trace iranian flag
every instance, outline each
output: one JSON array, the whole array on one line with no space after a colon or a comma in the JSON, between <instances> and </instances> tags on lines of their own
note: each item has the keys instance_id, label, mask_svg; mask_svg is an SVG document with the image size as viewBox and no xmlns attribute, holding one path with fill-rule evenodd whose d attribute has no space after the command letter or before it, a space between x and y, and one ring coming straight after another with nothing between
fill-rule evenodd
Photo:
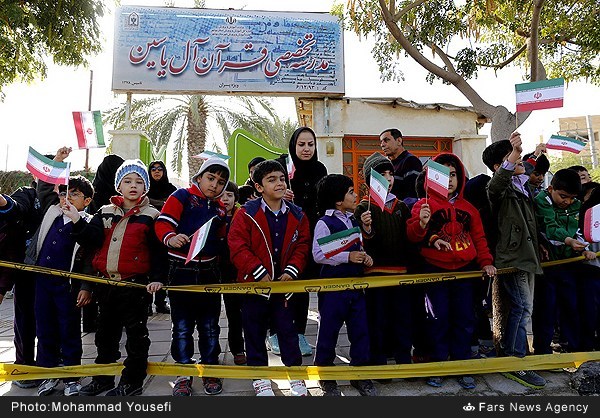
<instances>
[{"instance_id":1,"label":"iranian flag","mask_svg":"<svg viewBox=\"0 0 600 418\"><path fill-rule=\"evenodd\" d=\"M194 158L203 159L205 160L214 157L218 158L225 161L231 158L230 156L206 150L198 154L193 156Z\"/></svg>"},{"instance_id":2,"label":"iranian flag","mask_svg":"<svg viewBox=\"0 0 600 418\"><path fill-rule=\"evenodd\" d=\"M543 109L563 107L564 87L564 78L558 78L556 79L544 80L535 82L525 83L515 85L516 95L516 112L522 112Z\"/></svg>"},{"instance_id":3,"label":"iranian flag","mask_svg":"<svg viewBox=\"0 0 600 418\"><path fill-rule=\"evenodd\" d=\"M286 160L286 169L288 174L288 178L291 180L293 178L295 171L295 167L292 159L290 155L287 155Z\"/></svg>"},{"instance_id":4,"label":"iranian flag","mask_svg":"<svg viewBox=\"0 0 600 418\"><path fill-rule=\"evenodd\" d=\"M361 241L361 233L359 227L355 227L350 229L349 229L332 234L328 236L317 239L317 242L322 250L326 258L330 258L335 255L347 250L356 243Z\"/></svg>"},{"instance_id":5,"label":"iranian flag","mask_svg":"<svg viewBox=\"0 0 600 418\"><path fill-rule=\"evenodd\" d=\"M37 178L47 183L68 185L70 172L70 163L66 162L60 162L52 160L48 158L36 151L31 147L29 147L29 151L26 166L29 171Z\"/></svg>"},{"instance_id":6,"label":"iranian flag","mask_svg":"<svg viewBox=\"0 0 600 418\"><path fill-rule=\"evenodd\" d=\"M571 153L579 154L581 150L585 147L586 143L569 137L556 135L552 135L546 144L546 148L549 149L564 151L573 152Z\"/></svg>"},{"instance_id":7,"label":"iranian flag","mask_svg":"<svg viewBox=\"0 0 600 418\"><path fill-rule=\"evenodd\" d=\"M386 199L388 194L389 182L378 172L371 168L370 179L370 195L377 206L378 206L384 211Z\"/></svg>"},{"instance_id":8,"label":"iranian flag","mask_svg":"<svg viewBox=\"0 0 600 418\"><path fill-rule=\"evenodd\" d=\"M426 170L425 189L431 189L435 191L443 196L447 196L448 194L450 171L449 167L435 162L430 160L425 164Z\"/></svg>"},{"instance_id":9,"label":"iranian flag","mask_svg":"<svg viewBox=\"0 0 600 418\"><path fill-rule=\"evenodd\" d=\"M595 206L594 206L586 211L584 219L584 236L587 242L600 242L600 204Z\"/></svg>"},{"instance_id":10,"label":"iranian flag","mask_svg":"<svg viewBox=\"0 0 600 418\"><path fill-rule=\"evenodd\" d=\"M204 246L206 242L211 225L214 218L213 217L203 225L192 235L190 244L190 248L187 255L185 263L186 264L194 258L201 250Z\"/></svg>"},{"instance_id":11,"label":"iranian flag","mask_svg":"<svg viewBox=\"0 0 600 418\"><path fill-rule=\"evenodd\" d=\"M75 111L72 112L79 149L85 149L103 147L105 146L101 113L100 111L87 111L79 112Z\"/></svg>"}]
</instances>

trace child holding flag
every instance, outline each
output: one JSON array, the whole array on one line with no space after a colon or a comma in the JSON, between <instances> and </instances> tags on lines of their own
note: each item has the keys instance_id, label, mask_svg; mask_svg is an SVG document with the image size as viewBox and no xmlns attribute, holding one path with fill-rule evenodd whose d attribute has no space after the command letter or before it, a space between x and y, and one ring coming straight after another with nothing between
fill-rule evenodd
<instances>
[{"instance_id":1,"label":"child holding flag","mask_svg":"<svg viewBox=\"0 0 600 418\"><path fill-rule=\"evenodd\" d=\"M358 277L363 275L365 266L369 267L373 266L373 259L363 249L359 225L352 214L356 208L356 194L350 177L338 174L330 174L321 179L317 184L318 209L325 213L316 224L312 247L312 252L315 262L321 265L320 278ZM314 362L315 366L333 366L336 355L336 349L340 328L346 323L351 346L350 366L362 366L370 364L369 332L366 310L366 302L364 289L349 289L340 291L320 292L318 296L319 321L316 351ZM377 396L377 391L370 379L350 380L350 384L364 396ZM325 396L341 396L336 380L320 380L319 384Z\"/></svg>"},{"instance_id":2,"label":"child holding flag","mask_svg":"<svg viewBox=\"0 0 600 418\"><path fill-rule=\"evenodd\" d=\"M479 212L463 197L463 191L466 180L464 166L456 154L442 153L433 159L434 164L428 163L425 186L427 197L416 202L412 209L412 214L407 223L407 235L409 240L419 244L419 251L425 262L423 272L469 271L481 269L485 275L492 277L496 276L496 268L492 265L493 259L488 248ZM474 279L462 279L425 284L425 307L427 316L425 330L432 361L465 360L471 357L470 344L473 336L475 324L475 310L473 292ZM475 389L475 382L472 376L459 376L458 383L465 389ZM427 381L428 385L438 387L442 385L442 377L430 377ZM448 176L446 181L442 180L444 175Z\"/></svg>"},{"instance_id":3,"label":"child holding flag","mask_svg":"<svg viewBox=\"0 0 600 418\"><path fill-rule=\"evenodd\" d=\"M229 231L228 240L232 263L238 272L237 278L238 282L252 281L256 282L285 281L297 280L307 263L310 249L310 239L309 222L304 212L297 206L283 199L286 190L285 173L283 166L276 160L268 160L257 164L253 177L257 191L262 194L262 198L247 202L234 217ZM298 337L293 320L293 310L288 301L288 295L280 293L266 295L244 295L242 303L242 317L248 366L268 366L266 342L267 332L270 326L278 336L282 362L286 367L303 365ZM257 396L275 396L269 379L254 379L253 386ZM291 380L290 385L292 396L307 396L307 389L303 380Z\"/></svg>"},{"instance_id":4,"label":"child holding flag","mask_svg":"<svg viewBox=\"0 0 600 418\"><path fill-rule=\"evenodd\" d=\"M219 200L229 180L230 172L226 160L213 156L205 160L198 171L191 179L191 187L179 189L171 194L165 203L155 226L156 235L168 249L170 267L169 272L169 284L174 286L219 283L220 277L218 256L226 233L226 211L223 203ZM193 364L194 345L193 330L198 329L198 344L202 364L218 365L221 351L219 340L220 329L219 320L221 309L221 295L217 293L169 292L172 326L171 354L176 363ZM174 381L173 396L192 396L192 376L180 376ZM203 377L204 392L209 395L215 395L222 392L222 379L214 377Z\"/></svg>"},{"instance_id":5,"label":"child holding flag","mask_svg":"<svg viewBox=\"0 0 600 418\"><path fill-rule=\"evenodd\" d=\"M533 190L529 184L522 161L522 141L519 133L514 131L509 140L496 141L483 150L482 159L484 163L494 174L487 186L487 192L498 233L495 254L495 264L497 268L518 267L516 272L504 274L492 283L492 290L494 325L494 337L498 342L498 355L524 358L528 351L527 328L532 312L535 275L542 275L538 242L538 227L535 219ZM541 389L546 385L546 380L531 369L503 373L504 376L530 388Z\"/></svg>"},{"instance_id":6,"label":"child holding flag","mask_svg":"<svg viewBox=\"0 0 600 418\"><path fill-rule=\"evenodd\" d=\"M71 152L71 148L63 147L58 150L54 160L50 160L30 149L27 167L38 176L37 193L44 216L26 252L25 263L65 271L83 271L84 249L80 247L85 226L90 217L83 211L92 200L93 188L90 181L81 176L69 177L69 165L63 162ZM80 308L91 301L91 286L87 283L72 282L66 278L35 273L35 300L34 305L37 346L36 365L43 367L58 367L61 362L66 366L81 365L82 348L80 322L81 318ZM51 378L42 381L38 388L38 396L50 395L59 383L61 379ZM77 378L64 378L64 396L77 396L81 386ZM58 184L58 194L54 187Z\"/></svg>"},{"instance_id":7,"label":"child holding flag","mask_svg":"<svg viewBox=\"0 0 600 418\"><path fill-rule=\"evenodd\" d=\"M140 160L125 160L116 171L114 185L119 195L111 197L109 204L101 207L83 231L84 245L98 248L92 260L92 267L102 277L115 281L127 281L146 286L149 292L154 292L160 288L166 262L166 252L154 234L154 223L159 212L151 205L146 194L149 189L149 180L147 168ZM121 356L119 348L123 327L127 337L125 345L127 356L118 386L114 387L114 376L94 376L90 383L81 388L80 395L95 396L108 389L107 396L132 396L141 394L146 372L150 343L147 326L147 293L145 287L119 286L108 283L95 285L94 291L99 306L98 325L95 337L95 344L97 349L96 364L108 364L117 362Z\"/></svg>"},{"instance_id":8,"label":"child holding flag","mask_svg":"<svg viewBox=\"0 0 600 418\"><path fill-rule=\"evenodd\" d=\"M380 153L374 153L365 159L363 169L366 184L370 185L370 193L357 205L354 215L360 222L366 252L373 255L373 267L375 273L401 274L406 272L406 264L410 246L406 245L406 221L411 216L407 205L390 192L394 182L394 169L391 161ZM395 286L374 288L365 290L370 343L371 365L387 365L388 347L392 351L397 364L411 364L412 335L412 288L408 286Z\"/></svg>"}]
</instances>

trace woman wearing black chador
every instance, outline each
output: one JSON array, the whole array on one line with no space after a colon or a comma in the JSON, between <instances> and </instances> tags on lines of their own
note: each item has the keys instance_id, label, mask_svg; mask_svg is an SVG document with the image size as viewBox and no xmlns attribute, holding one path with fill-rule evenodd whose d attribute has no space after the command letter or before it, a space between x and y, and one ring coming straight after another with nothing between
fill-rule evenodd
<instances>
[{"instance_id":1,"label":"woman wearing black chador","mask_svg":"<svg viewBox=\"0 0 600 418\"><path fill-rule=\"evenodd\" d=\"M307 127L300 127L292 135L288 147L293 165L291 170L288 161L288 154L283 154L277 159L286 170L289 186L284 198L289 200L301 207L308 217L311 235L318 220L316 184L319 180L327 175L327 168L318 159L316 144L316 136L313 130ZM309 302L309 293L295 293L290 300L290 304L294 310L294 320L299 337L299 345L303 356L312 356L312 348L308 343L305 337ZM301 276L303 279L318 278L317 266L311 257L307 266ZM273 352L278 355L278 343L276 335L271 335L268 340Z\"/></svg>"}]
</instances>

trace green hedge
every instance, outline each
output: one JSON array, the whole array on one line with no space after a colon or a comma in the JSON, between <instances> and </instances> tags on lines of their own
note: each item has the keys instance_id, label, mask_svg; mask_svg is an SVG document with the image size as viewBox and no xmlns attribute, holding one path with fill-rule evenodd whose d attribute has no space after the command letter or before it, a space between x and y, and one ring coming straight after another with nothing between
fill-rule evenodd
<instances>
[{"instance_id":1,"label":"green hedge","mask_svg":"<svg viewBox=\"0 0 600 418\"><path fill-rule=\"evenodd\" d=\"M20 187L30 185L33 177L28 171L0 171L0 193L10 194ZM71 175L82 175L92 181L96 172L88 172L81 170L83 171L76 171L71 173Z\"/></svg>"}]
</instances>

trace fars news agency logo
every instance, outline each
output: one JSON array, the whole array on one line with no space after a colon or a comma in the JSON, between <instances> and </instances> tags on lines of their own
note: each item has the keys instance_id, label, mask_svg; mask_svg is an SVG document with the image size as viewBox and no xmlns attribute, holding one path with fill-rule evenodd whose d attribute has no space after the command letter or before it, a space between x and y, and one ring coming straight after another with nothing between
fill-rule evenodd
<instances>
[{"instance_id":1,"label":"fars news agency logo","mask_svg":"<svg viewBox=\"0 0 600 418\"><path fill-rule=\"evenodd\" d=\"M476 410L475 406L474 406L469 402L468 404L463 406L462 409L467 412L472 412Z\"/></svg>"}]
</instances>

